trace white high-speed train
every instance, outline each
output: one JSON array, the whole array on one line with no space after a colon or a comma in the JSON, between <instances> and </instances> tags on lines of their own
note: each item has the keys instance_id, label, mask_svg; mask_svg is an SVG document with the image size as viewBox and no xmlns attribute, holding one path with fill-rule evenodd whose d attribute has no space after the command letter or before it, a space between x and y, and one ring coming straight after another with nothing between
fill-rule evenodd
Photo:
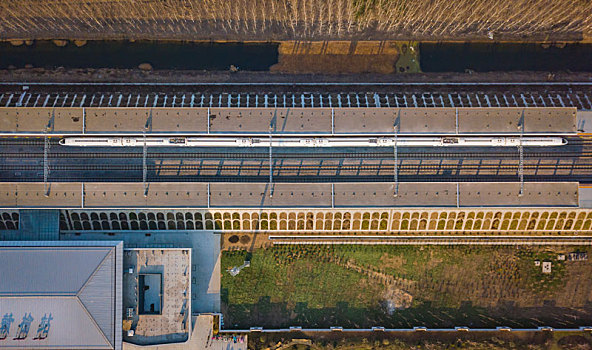
<instances>
[{"instance_id":1,"label":"white high-speed train","mask_svg":"<svg viewBox=\"0 0 592 350\"><path fill-rule=\"evenodd\" d=\"M150 147L270 147L270 139L263 137L155 137L151 136L146 138L140 137L68 137L61 139L59 143L66 146L97 147L143 147L144 143ZM397 137L397 146L405 147L517 147L521 144L526 147L540 147L559 146L567 144L567 140L560 137L506 137L458 137L454 136L438 137L407 137ZM285 137L271 138L271 147L393 147L395 143L395 137Z\"/></svg>"}]
</instances>

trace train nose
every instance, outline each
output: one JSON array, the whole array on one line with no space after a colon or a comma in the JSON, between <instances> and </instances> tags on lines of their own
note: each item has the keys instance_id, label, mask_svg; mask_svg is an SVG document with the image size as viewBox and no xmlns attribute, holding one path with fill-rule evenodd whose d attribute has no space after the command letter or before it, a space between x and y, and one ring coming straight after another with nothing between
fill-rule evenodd
<instances>
[{"instance_id":1,"label":"train nose","mask_svg":"<svg viewBox=\"0 0 592 350\"><path fill-rule=\"evenodd\" d=\"M61 145L65 145L65 139L61 139L61 141L60 139L58 143Z\"/></svg>"},{"instance_id":2,"label":"train nose","mask_svg":"<svg viewBox=\"0 0 592 350\"><path fill-rule=\"evenodd\" d=\"M562 141L562 145L567 145L568 143L567 139L563 138Z\"/></svg>"}]
</instances>

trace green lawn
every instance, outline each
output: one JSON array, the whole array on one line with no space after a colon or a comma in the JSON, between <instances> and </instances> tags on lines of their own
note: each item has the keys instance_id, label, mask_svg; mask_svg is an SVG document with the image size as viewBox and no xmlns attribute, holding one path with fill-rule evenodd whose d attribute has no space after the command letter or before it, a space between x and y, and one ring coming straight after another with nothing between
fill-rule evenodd
<instances>
[{"instance_id":1,"label":"green lawn","mask_svg":"<svg viewBox=\"0 0 592 350\"><path fill-rule=\"evenodd\" d=\"M306 328L340 326L348 328L371 327L377 325L391 328L407 328L415 326L438 327L468 326L481 328L498 326L533 327L544 324L559 327L592 324L592 307L586 290L592 289L590 262L557 261L557 254L575 251L587 251L585 247L533 247L441 246L278 246L249 253L242 251L222 252L222 298L225 326L229 328L260 326L272 328L294 326L301 326ZM246 258L251 260L251 266L242 270L238 276L231 277L226 269L243 264ZM535 266L534 260L553 262L552 274L543 274L540 267ZM571 321L562 316L567 312L576 316Z\"/></svg>"}]
</instances>

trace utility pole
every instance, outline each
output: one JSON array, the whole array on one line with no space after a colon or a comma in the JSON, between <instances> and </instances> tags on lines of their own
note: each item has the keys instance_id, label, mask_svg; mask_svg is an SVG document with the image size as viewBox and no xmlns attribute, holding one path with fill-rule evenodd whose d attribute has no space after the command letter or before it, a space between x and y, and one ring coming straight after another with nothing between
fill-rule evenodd
<instances>
[{"instance_id":1,"label":"utility pole","mask_svg":"<svg viewBox=\"0 0 592 350\"><path fill-rule=\"evenodd\" d=\"M49 197L50 187L48 184L49 170L48 158L48 154L50 149L50 144L48 135L49 129L49 127L46 127L44 137L44 146L43 169L43 175L44 189L44 193L45 197Z\"/></svg>"},{"instance_id":2,"label":"utility pole","mask_svg":"<svg viewBox=\"0 0 592 350\"><path fill-rule=\"evenodd\" d=\"M524 192L524 160L523 141L524 127L525 129L524 122L524 112L523 110L520 126L520 135L518 148L519 150L519 167L518 171L520 180L520 188L519 197L523 196Z\"/></svg>"},{"instance_id":3,"label":"utility pole","mask_svg":"<svg viewBox=\"0 0 592 350\"><path fill-rule=\"evenodd\" d=\"M146 133L149 129L151 127L152 119L152 109L151 109L143 131L143 169L142 167L143 173L142 172L143 181L144 193L144 197L147 197L148 193L148 189L149 187L147 181L147 151L148 149L147 144Z\"/></svg>"},{"instance_id":4,"label":"utility pole","mask_svg":"<svg viewBox=\"0 0 592 350\"><path fill-rule=\"evenodd\" d=\"M271 123L269 127L269 184L270 190L269 195L271 199L273 196L273 169L272 148L272 134L273 124Z\"/></svg>"},{"instance_id":5,"label":"utility pole","mask_svg":"<svg viewBox=\"0 0 592 350\"><path fill-rule=\"evenodd\" d=\"M276 123L277 126L277 107L274 111L274 115L270 122L269 129L269 189L270 187L269 195L272 199L274 190L273 185L273 168L272 147L272 135L274 123Z\"/></svg>"},{"instance_id":6,"label":"utility pole","mask_svg":"<svg viewBox=\"0 0 592 350\"><path fill-rule=\"evenodd\" d=\"M48 184L49 172L48 154L50 150L50 144L49 135L48 135L52 128L53 122L55 119L55 110L52 110L52 114L45 129L44 136L44 145L43 168L44 194L45 197L49 197L50 189L50 185Z\"/></svg>"},{"instance_id":7,"label":"utility pole","mask_svg":"<svg viewBox=\"0 0 592 350\"><path fill-rule=\"evenodd\" d=\"M395 188L394 191L394 197L398 196L399 187L398 172L398 140L399 124L398 117L393 127L394 131L394 141L393 145L394 159L394 168L393 179Z\"/></svg>"}]
</instances>

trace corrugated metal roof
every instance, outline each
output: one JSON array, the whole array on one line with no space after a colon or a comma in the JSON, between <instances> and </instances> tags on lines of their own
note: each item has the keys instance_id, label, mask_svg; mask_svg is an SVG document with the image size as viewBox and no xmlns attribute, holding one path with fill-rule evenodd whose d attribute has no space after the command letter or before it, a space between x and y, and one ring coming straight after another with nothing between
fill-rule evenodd
<instances>
[{"instance_id":1,"label":"corrugated metal roof","mask_svg":"<svg viewBox=\"0 0 592 350\"><path fill-rule=\"evenodd\" d=\"M38 247L0 247L0 281L0 296L16 294L21 295L46 295L50 294L71 295L77 293L110 251L108 247L96 247L82 249L73 247L52 248Z\"/></svg>"},{"instance_id":2,"label":"corrugated metal roof","mask_svg":"<svg viewBox=\"0 0 592 350\"><path fill-rule=\"evenodd\" d=\"M114 338L114 321L113 317L114 311L114 305L113 301L115 297L115 289L113 288L115 271L115 266L113 256L115 252L111 252L103 261L100 266L80 291L78 297L109 341L113 346Z\"/></svg>"},{"instance_id":3,"label":"corrugated metal roof","mask_svg":"<svg viewBox=\"0 0 592 350\"><path fill-rule=\"evenodd\" d=\"M14 321L11 325L8 337L0 341L0 347L60 349L121 349L121 344L117 333L121 328L121 309L117 305L121 303L120 272L121 258L122 242L116 242L52 242L0 242L0 317L10 313ZM19 325L30 320L28 335L23 339L18 339ZM50 318L47 337L39 336L38 331L43 329L43 321Z\"/></svg>"},{"instance_id":4,"label":"corrugated metal roof","mask_svg":"<svg viewBox=\"0 0 592 350\"><path fill-rule=\"evenodd\" d=\"M64 349L68 348L83 349L112 349L111 345L94 323L92 319L76 297L42 297L28 298L13 297L9 298L0 298L0 308L3 317L6 313L11 313L14 320L7 338L0 341L0 348L24 348L28 349L39 348L51 348ZM14 339L17 335L19 324L23 321L23 317L30 315L32 319L27 337L23 339ZM43 316L50 317L48 334L45 339L39 339L37 332Z\"/></svg>"}]
</instances>

